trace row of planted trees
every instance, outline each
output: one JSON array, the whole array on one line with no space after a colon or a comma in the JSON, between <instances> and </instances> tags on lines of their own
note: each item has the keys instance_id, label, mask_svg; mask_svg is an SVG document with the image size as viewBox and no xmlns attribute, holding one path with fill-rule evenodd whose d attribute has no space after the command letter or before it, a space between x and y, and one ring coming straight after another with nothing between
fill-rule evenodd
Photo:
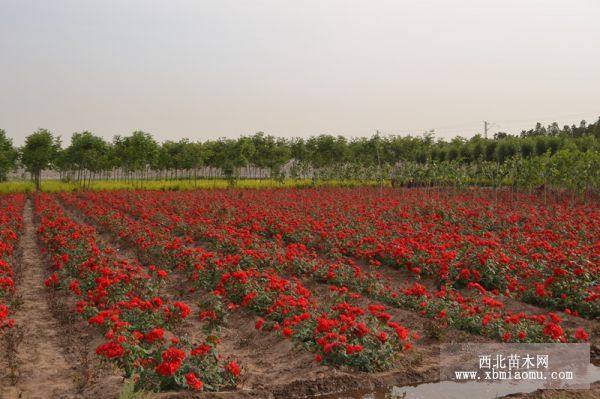
<instances>
[{"instance_id":1,"label":"row of planted trees","mask_svg":"<svg viewBox=\"0 0 600 399\"><path fill-rule=\"evenodd\" d=\"M600 150L600 120L592 124L560 128L555 124L544 128L539 124L533 129L522 132L520 136L512 136L500 133L489 139L477 135L469 140L457 137L449 141L435 140L431 132L420 136L383 136L378 133L368 138L347 139L341 136L323 135L306 138L285 139L259 133L234 139L223 139L194 142L186 139L159 143L148 133L137 131L128 136L117 136L110 142L90 132L73 133L69 147L62 148L60 139L47 130L41 129L27 137L25 145L19 149L14 148L10 139L0 129L0 178L5 179L9 171L19 165L28 171L35 182L39 184L42 170L51 168L57 171L62 179L76 181L85 187L93 179L114 179L135 181L140 179L227 178L233 185L240 176L256 178L310 178L314 180L385 180L394 175L395 181L404 185L454 184L458 185L473 184L498 185L508 183L522 187L549 184L570 188L575 183L554 177L541 179L533 175L524 182L520 180L529 166L542 162L553 162L556 169L570 168L581 159L594 158ZM581 178L587 182L593 178L584 167Z\"/></svg>"},{"instance_id":2,"label":"row of planted trees","mask_svg":"<svg viewBox=\"0 0 600 399\"><path fill-rule=\"evenodd\" d=\"M459 188L473 185L493 187L509 186L513 188L530 192L541 189L545 193L549 190L557 191L565 190L574 195L584 196L585 193L600 194L600 151L582 151L570 149L563 149L553 154L549 151L541 156L525 158L519 155L515 155L502 163L490 161L481 161L464 164L454 161L432 162L425 164L414 162L403 162L396 167L391 175L393 184L401 186L442 186Z\"/></svg>"}]
</instances>

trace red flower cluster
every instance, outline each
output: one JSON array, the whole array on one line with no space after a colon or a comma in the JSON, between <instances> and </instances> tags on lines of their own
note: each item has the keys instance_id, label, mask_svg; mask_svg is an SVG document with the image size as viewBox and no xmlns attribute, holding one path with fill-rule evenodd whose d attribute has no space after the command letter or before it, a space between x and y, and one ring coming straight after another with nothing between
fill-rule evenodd
<instances>
[{"instance_id":1,"label":"red flower cluster","mask_svg":"<svg viewBox=\"0 0 600 399\"><path fill-rule=\"evenodd\" d=\"M225 366L226 370L232 374L234 376L238 377L241 371L239 365L235 362L230 362Z\"/></svg>"},{"instance_id":2,"label":"red flower cluster","mask_svg":"<svg viewBox=\"0 0 600 399\"><path fill-rule=\"evenodd\" d=\"M4 328L11 328L14 324L14 320L10 318L10 304L15 293L14 280L14 272L10 264L16 242L18 238L18 235L22 228L22 213L26 197L22 194L15 194L13 195L1 195L0 198L0 331Z\"/></svg>"},{"instance_id":3,"label":"red flower cluster","mask_svg":"<svg viewBox=\"0 0 600 399\"><path fill-rule=\"evenodd\" d=\"M203 386L203 384L201 380L197 378L197 376L192 372L190 372L185 375L187 386L194 390L202 390Z\"/></svg>"},{"instance_id":4,"label":"red flower cluster","mask_svg":"<svg viewBox=\"0 0 600 399\"><path fill-rule=\"evenodd\" d=\"M120 342L110 341L97 347L96 354L103 356L109 359L120 358L124 355L125 351Z\"/></svg>"},{"instance_id":5,"label":"red flower cluster","mask_svg":"<svg viewBox=\"0 0 600 399\"><path fill-rule=\"evenodd\" d=\"M162 353L162 361L156 368L157 373L163 376L170 376L174 375L176 371L180 368L183 361L186 355L183 351L175 347L171 347Z\"/></svg>"}]
</instances>

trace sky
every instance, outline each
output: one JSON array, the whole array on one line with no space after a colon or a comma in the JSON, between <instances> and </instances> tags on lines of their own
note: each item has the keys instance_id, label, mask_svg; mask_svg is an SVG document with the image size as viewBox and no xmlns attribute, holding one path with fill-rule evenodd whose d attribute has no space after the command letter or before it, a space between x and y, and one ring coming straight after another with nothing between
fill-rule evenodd
<instances>
[{"instance_id":1,"label":"sky","mask_svg":"<svg viewBox=\"0 0 600 399\"><path fill-rule=\"evenodd\" d=\"M108 139L140 129L151 133L159 140L232 138L260 131L278 136L293 137L330 133L350 137L369 136L377 130L389 134L419 134L435 128L436 137L471 136L483 132L483 120L491 122L490 133L501 131L515 133L536 123L595 121L600 115L600 0L392 0L302 0L139 1L135 0L0 0L0 126L20 146L26 136L42 126L61 136L65 143L73 132L89 130Z\"/></svg>"}]
</instances>

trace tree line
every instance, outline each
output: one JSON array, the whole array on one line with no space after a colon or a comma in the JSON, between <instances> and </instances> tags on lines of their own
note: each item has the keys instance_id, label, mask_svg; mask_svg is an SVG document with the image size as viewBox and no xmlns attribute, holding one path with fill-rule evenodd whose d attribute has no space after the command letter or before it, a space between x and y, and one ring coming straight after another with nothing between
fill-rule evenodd
<instances>
[{"instance_id":1,"label":"tree line","mask_svg":"<svg viewBox=\"0 0 600 399\"><path fill-rule=\"evenodd\" d=\"M457 137L450 140L436 139L433 130L420 136L404 136L375 134L370 137L349 139L345 137L324 134L307 138L281 138L262 133L231 139L226 138L196 142L186 139L158 143L149 132L137 131L128 136L115 136L111 142L88 131L73 133L69 146L62 148L60 137L45 129L39 129L27 137L22 147L15 148L10 138L0 128L0 179L5 180L9 172L20 166L29 172L38 189L42 170L51 169L59 171L62 177L75 180L84 185L94 176L100 176L107 171L120 170L122 179L142 179L148 177L148 171L152 171L162 179L197 178L198 169L207 168L214 169L234 184L242 168L250 165L268 171L269 177L280 180L286 177L310 177L314 179L386 179L393 174L403 176L410 172L414 181L425 172L439 169L456 170L479 170L478 165L496 165L497 169L514 164L515 160L550 159L557 154L568 153L577 158L586 153L596 154L600 152L600 118L594 123L582 122L578 125L560 127L555 123L545 127L539 123L533 128L515 135L499 132L490 139L477 135L469 139Z\"/></svg>"}]
</instances>

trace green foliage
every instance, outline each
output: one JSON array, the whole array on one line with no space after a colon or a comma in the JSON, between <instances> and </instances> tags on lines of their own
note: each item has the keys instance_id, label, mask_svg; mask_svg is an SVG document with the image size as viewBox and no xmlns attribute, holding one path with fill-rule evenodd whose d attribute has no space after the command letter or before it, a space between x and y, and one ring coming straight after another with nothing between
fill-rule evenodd
<instances>
[{"instance_id":1,"label":"green foliage","mask_svg":"<svg viewBox=\"0 0 600 399\"><path fill-rule=\"evenodd\" d=\"M77 181L80 187L87 188L103 173L117 168L117 178L139 186L141 181L150 179L150 170L154 171L154 178L179 180L193 178L196 182L198 169L205 168L203 177L214 178L224 177L229 187L241 184L242 168L250 166L261 169L261 177L269 177L278 185L283 185L286 176L296 180L311 178L310 185L317 185L319 181L346 180L362 182L373 181L381 183L389 178L395 169L404 169L395 176L404 184L449 184L461 186L475 184L498 186L502 184L532 188L542 184L550 184L579 191L598 186L589 180L593 178L594 155L584 158L583 153L597 154L600 150L600 120L590 124L583 121L577 126L559 128L556 122L546 127L538 123L533 129L521 132L520 137L497 132L490 140L477 135L469 139L457 137L451 140L435 139L433 130L420 136L385 136L377 133L370 137L348 139L342 136L322 135L306 138L279 138L259 132L253 135L232 139L224 138L202 142L193 142L186 139L158 144L149 133L137 131L126 137L116 136L111 144L89 132L75 133L68 148L59 152L59 143L47 130L40 130L30 137L21 151L21 161L36 181L42 168L56 167L66 181ZM0 129L0 181L15 164L14 148ZM585 174L578 180L565 172L565 167ZM554 156L553 169L545 169Z\"/></svg>"},{"instance_id":2,"label":"green foliage","mask_svg":"<svg viewBox=\"0 0 600 399\"><path fill-rule=\"evenodd\" d=\"M90 173L95 173L112 168L114 160L112 149L104 139L89 132L85 131L80 133L73 133L70 146L61 152L57 158L56 165L60 170L74 170L78 171L78 181L82 176L83 171L83 185L85 188L86 178Z\"/></svg>"},{"instance_id":3,"label":"green foliage","mask_svg":"<svg viewBox=\"0 0 600 399\"><path fill-rule=\"evenodd\" d=\"M600 192L600 151L589 151L583 152L576 149L563 149L552 155L550 150L541 156L526 158L516 154L506 159L504 163L489 161L483 161L465 164L455 161L432 162L428 164L420 164L416 162L404 162L394 172L393 177L396 184L406 186L423 186L436 185L460 187L467 185L483 185L495 187L506 185L530 191L538 187L549 187L565 189L576 194L583 195L586 190Z\"/></svg>"},{"instance_id":4,"label":"green foliage","mask_svg":"<svg viewBox=\"0 0 600 399\"><path fill-rule=\"evenodd\" d=\"M45 129L39 129L26 138L25 144L21 150L21 161L27 171L31 173L37 190L40 190L41 176L41 171L45 169L53 167L60 150L60 139L54 137L51 132Z\"/></svg>"},{"instance_id":5,"label":"green foliage","mask_svg":"<svg viewBox=\"0 0 600 399\"><path fill-rule=\"evenodd\" d=\"M0 129L0 181L5 181L7 176L8 172L16 167L16 162L18 153L13 146L11 139L7 137L4 130Z\"/></svg>"},{"instance_id":6,"label":"green foliage","mask_svg":"<svg viewBox=\"0 0 600 399\"><path fill-rule=\"evenodd\" d=\"M141 131L134 131L131 136L124 137L116 136L114 140L114 144L115 154L118 160L117 166L122 167L129 172L142 170L155 163L159 152L159 148L158 144L149 133Z\"/></svg>"}]
</instances>

